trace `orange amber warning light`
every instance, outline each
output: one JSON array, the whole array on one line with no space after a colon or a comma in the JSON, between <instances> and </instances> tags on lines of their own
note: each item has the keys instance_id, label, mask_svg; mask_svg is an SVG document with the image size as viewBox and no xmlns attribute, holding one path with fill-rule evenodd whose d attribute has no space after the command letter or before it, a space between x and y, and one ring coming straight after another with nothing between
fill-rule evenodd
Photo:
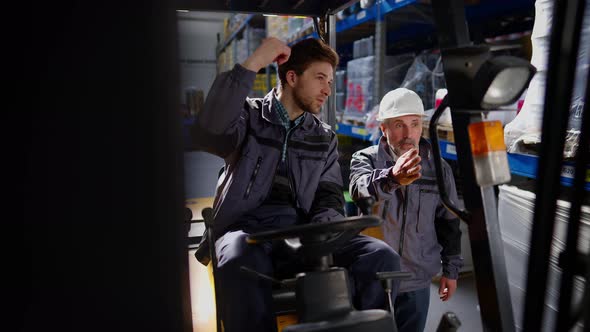
<instances>
[{"instance_id":1,"label":"orange amber warning light","mask_svg":"<svg viewBox=\"0 0 590 332\"><path fill-rule=\"evenodd\" d=\"M474 168L478 185L482 187L496 185L510 181L510 173L502 125L500 121L484 121L470 124L468 128L472 153L474 162Z\"/></svg>"}]
</instances>

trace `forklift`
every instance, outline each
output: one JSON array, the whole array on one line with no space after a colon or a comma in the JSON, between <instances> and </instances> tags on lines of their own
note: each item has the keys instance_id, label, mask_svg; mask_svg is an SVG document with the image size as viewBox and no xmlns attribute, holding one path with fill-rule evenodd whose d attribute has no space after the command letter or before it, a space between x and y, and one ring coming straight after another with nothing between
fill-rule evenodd
<instances>
[{"instance_id":1,"label":"forklift","mask_svg":"<svg viewBox=\"0 0 590 332\"><path fill-rule=\"evenodd\" d=\"M38 3L14 4L13 13L31 25L14 29L14 60L8 74L26 95L31 111L26 113L23 142L26 159L22 188L27 204L35 204L35 209L25 209L24 244L14 252L23 255L13 272L22 273L6 299L19 314L9 315L7 325L26 331L50 330L97 331L192 331L186 255L183 197L182 145L177 96L176 9L303 15L319 18L316 25L330 44L334 39L334 14L356 0L296 1L179 1L175 2L129 3ZM499 76L510 76L510 67L529 78L515 83L514 90L525 89L535 69L513 59L495 59L485 47L470 43L462 0L431 1L448 90L447 98L441 105L451 108L459 166L464 178L465 210L447 203L448 208L468 224L483 328L487 331L515 331L515 327L498 224L494 179L478 183L469 128L472 124L481 122L490 105L509 103L518 92L493 89ZM557 199L560 189L559 179L568 114L552 110L568 109L571 98L574 72L585 0L555 1L538 178L528 271L524 323L524 331L540 331ZM590 327L590 257L578 252L579 215L584 195L585 171L589 162L590 111L585 103L576 167L566 248L560 257L562 273L558 322L553 331L567 331L582 318L587 331ZM570 303L574 276L586 279L583 303ZM335 124L333 99L328 104L328 124ZM436 128L436 115L429 128Z\"/></svg>"},{"instance_id":2,"label":"forklift","mask_svg":"<svg viewBox=\"0 0 590 332\"><path fill-rule=\"evenodd\" d=\"M507 56L493 57L488 46L474 45L470 40L463 1L442 0L431 3L445 76L449 92L432 117L429 128L437 170L438 185L444 205L459 218L468 224L474 266L483 328L487 331L515 331L515 325L503 252L503 245L498 223L497 200L494 186L505 182L510 178L505 148L498 158L496 146L503 145L503 128L484 119L490 111L515 102L527 87L537 70L523 59ZM559 184L559 173L567 116L558 112L548 112L549 104L554 109L566 109L571 96L575 65L584 1L578 1L573 4L555 4L555 18L548 79L548 92L557 81L569 83L557 85L566 89L556 94L547 94L544 130L545 135L539 161L539 169L549 173L539 174L539 178L554 180L538 182L536 208L531 250L533 254L529 263L529 288L525 313L525 330L539 331L544 300L544 287L547 280L548 264L544 257L548 257L553 226L553 219ZM584 194L584 170L587 163L587 144L581 143L578 155L577 181L574 187L578 194L574 198L570 220L571 236L567 250L563 255L562 302L563 307L556 330L570 329L580 317L584 306L582 302L573 310L566 300L571 296L573 275L585 276L586 270L578 268L585 258L578 253L575 246L580 207ZM334 14L351 5L351 1L311 2L299 2L298 5L315 7L299 7L286 3L263 4L256 7L248 3L207 5L204 1L197 5L193 1L188 8L201 10L259 12L313 16L316 30L319 37L334 46L335 36ZM442 181L441 155L436 127L439 117L447 107L451 109L452 120L460 172L465 177L464 186L465 209L460 209L450 202ZM334 126L334 102L328 104L327 122ZM562 127L551 127L558 122ZM497 137L502 137L502 142L497 142ZM441 325L453 326L441 321ZM576 17L567 21L565 17ZM543 188L551 184L556 187ZM569 51L564 45L571 46ZM561 144L553 142L561 140Z\"/></svg>"}]
</instances>

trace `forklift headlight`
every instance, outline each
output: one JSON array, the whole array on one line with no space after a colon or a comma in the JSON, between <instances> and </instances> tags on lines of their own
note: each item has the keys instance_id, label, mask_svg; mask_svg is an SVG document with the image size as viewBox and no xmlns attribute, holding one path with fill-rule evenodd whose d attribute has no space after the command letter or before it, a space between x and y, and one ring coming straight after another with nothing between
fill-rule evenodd
<instances>
[{"instance_id":1,"label":"forklift headlight","mask_svg":"<svg viewBox=\"0 0 590 332\"><path fill-rule=\"evenodd\" d=\"M528 61L516 57L508 56L500 56L487 59L481 66L477 72L473 80L474 84L473 88L476 99L480 100L480 106L484 109L493 109L502 106L514 103L522 94L535 74L536 70Z\"/></svg>"}]
</instances>

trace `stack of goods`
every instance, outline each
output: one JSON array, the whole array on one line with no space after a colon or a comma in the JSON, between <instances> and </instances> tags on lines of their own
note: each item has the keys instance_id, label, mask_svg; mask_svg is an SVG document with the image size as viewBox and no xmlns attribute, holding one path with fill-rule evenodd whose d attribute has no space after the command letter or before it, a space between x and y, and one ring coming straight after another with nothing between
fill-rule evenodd
<instances>
[{"instance_id":1,"label":"stack of goods","mask_svg":"<svg viewBox=\"0 0 590 332\"><path fill-rule=\"evenodd\" d=\"M242 38L235 41L236 47L235 52L236 50L236 63L242 63L249 57L248 41L246 38Z\"/></svg>"},{"instance_id":2,"label":"stack of goods","mask_svg":"<svg viewBox=\"0 0 590 332\"><path fill-rule=\"evenodd\" d=\"M346 77L346 70L337 70L335 73L336 95L336 108L337 118L341 120L345 109L346 95L347 84Z\"/></svg>"},{"instance_id":3,"label":"stack of goods","mask_svg":"<svg viewBox=\"0 0 590 332\"><path fill-rule=\"evenodd\" d=\"M230 16L228 26L227 33L224 37L224 40L227 40L233 32L237 31L243 24L245 21L250 15L248 14L234 14Z\"/></svg>"},{"instance_id":4,"label":"stack of goods","mask_svg":"<svg viewBox=\"0 0 590 332\"><path fill-rule=\"evenodd\" d=\"M384 75L384 91L387 92L395 89L401 86L406 75L415 58L415 53L404 53L406 54L395 55L391 57L391 61L389 66L385 68Z\"/></svg>"},{"instance_id":5,"label":"stack of goods","mask_svg":"<svg viewBox=\"0 0 590 332\"><path fill-rule=\"evenodd\" d=\"M266 35L266 33L265 29L255 28L248 26L245 31L244 35L247 41L248 41L247 45L248 47L247 48L248 54L251 54L259 47Z\"/></svg>"},{"instance_id":6,"label":"stack of goods","mask_svg":"<svg viewBox=\"0 0 590 332\"><path fill-rule=\"evenodd\" d=\"M504 254L512 304L515 321L519 330L522 328L528 261L530 253L530 239L532 228L533 215L535 200L535 194L512 186L503 185L499 187L498 206L498 216L501 234L503 240ZM545 314L543 324L543 330L549 330L556 323L560 283L561 269L558 265L560 253L565 249L570 203L565 201L557 200L557 206L555 231L552 242L551 254L549 258L549 270L547 290L545 301ZM578 249L581 253L586 254L590 253L590 207L584 205L581 210ZM584 280L578 277L574 280L573 295L573 302L580 303L584 288ZM579 323L571 330L582 331L583 327Z\"/></svg>"},{"instance_id":7,"label":"stack of goods","mask_svg":"<svg viewBox=\"0 0 590 332\"><path fill-rule=\"evenodd\" d=\"M286 42L289 36L288 23L288 16L267 16L266 19L266 29L267 37L274 37L283 41Z\"/></svg>"},{"instance_id":8,"label":"stack of goods","mask_svg":"<svg viewBox=\"0 0 590 332\"><path fill-rule=\"evenodd\" d=\"M505 139L508 152L537 154L536 150L541 140L541 133L547 72L547 68L554 0L540 0L535 2L535 20L531 37L532 47L532 53L531 64L536 67L537 71L530 84L521 110L512 121L505 126ZM585 103L584 94L587 82L585 78L590 64L590 6L586 6L581 34L574 85L573 96L569 111L570 115L564 153L564 158L573 158L578 145L581 126L582 111ZM558 113L563 110L550 110Z\"/></svg>"},{"instance_id":9,"label":"stack of goods","mask_svg":"<svg viewBox=\"0 0 590 332\"><path fill-rule=\"evenodd\" d=\"M346 89L343 122L349 124L360 126L364 126L367 120L367 116L374 106L378 105L378 101L373 100L374 96L375 64L375 57L373 55L351 60L347 62L346 79ZM385 56L384 61L384 67L389 69L394 68L399 65L399 61L406 61L408 57ZM383 80L387 82L387 77ZM392 84L390 80L389 84Z\"/></svg>"},{"instance_id":10,"label":"stack of goods","mask_svg":"<svg viewBox=\"0 0 590 332\"><path fill-rule=\"evenodd\" d=\"M355 59L369 56L374 55L374 38L375 37L371 36L369 37L360 39L353 42L353 58Z\"/></svg>"},{"instance_id":11,"label":"stack of goods","mask_svg":"<svg viewBox=\"0 0 590 332\"><path fill-rule=\"evenodd\" d=\"M365 57L351 60L347 63L347 79L346 98L343 122L360 126L364 125L365 117L368 112L373 106L373 90L375 62L374 56Z\"/></svg>"},{"instance_id":12,"label":"stack of goods","mask_svg":"<svg viewBox=\"0 0 590 332\"><path fill-rule=\"evenodd\" d=\"M444 74L442 66L442 60L440 54L432 53L423 53L417 56L416 56L412 64L408 69L401 87L409 89L415 92L421 97L425 110L429 110L434 108L435 96L437 90L446 88L446 83L444 78Z\"/></svg>"},{"instance_id":13,"label":"stack of goods","mask_svg":"<svg viewBox=\"0 0 590 332\"><path fill-rule=\"evenodd\" d=\"M299 40L303 38L311 35L314 31L313 19L310 17L301 17L296 16L288 18L288 36L286 42L288 43L292 43Z\"/></svg>"}]
</instances>

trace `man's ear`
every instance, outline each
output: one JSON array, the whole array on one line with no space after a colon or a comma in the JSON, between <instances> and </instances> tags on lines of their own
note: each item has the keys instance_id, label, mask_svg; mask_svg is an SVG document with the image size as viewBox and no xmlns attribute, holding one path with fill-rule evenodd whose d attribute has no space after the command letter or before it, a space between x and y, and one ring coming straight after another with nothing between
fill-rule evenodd
<instances>
[{"instance_id":1,"label":"man's ear","mask_svg":"<svg viewBox=\"0 0 590 332\"><path fill-rule=\"evenodd\" d=\"M286 74L286 80L287 84L291 87L295 87L294 86L297 80L297 75L294 70L288 70Z\"/></svg>"}]
</instances>

